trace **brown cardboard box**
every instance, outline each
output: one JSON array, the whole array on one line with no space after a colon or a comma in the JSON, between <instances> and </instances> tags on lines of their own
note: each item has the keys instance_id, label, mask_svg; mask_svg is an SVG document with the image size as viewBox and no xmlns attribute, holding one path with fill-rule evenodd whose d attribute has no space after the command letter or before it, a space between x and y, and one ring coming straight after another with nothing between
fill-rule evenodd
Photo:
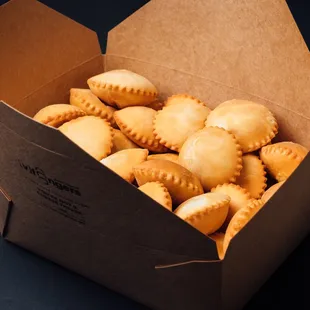
<instances>
[{"instance_id":1,"label":"brown cardboard box","mask_svg":"<svg viewBox=\"0 0 310 310\"><path fill-rule=\"evenodd\" d=\"M309 232L310 212L310 157L308 156L275 196L233 240L224 260L219 260L214 242L169 212L89 156L55 129L40 124L30 119L36 111L48 104L68 102L69 87L87 87L86 79L105 70L126 68L146 76L159 88L163 97L174 93L187 92L202 99L212 107L225 100L235 98L249 99L265 104L275 113L279 121L281 139L290 139L310 147L310 92L309 83L310 61L309 52L284 0L265 1L259 0L191 0L153 0L110 32L106 56L102 57L95 33L34 0L13 0L0 8L1 34L0 65L1 71L0 86L0 146L1 150L0 173L0 205L1 231L6 239L155 309L213 309L240 309Z\"/></svg>"}]
</instances>

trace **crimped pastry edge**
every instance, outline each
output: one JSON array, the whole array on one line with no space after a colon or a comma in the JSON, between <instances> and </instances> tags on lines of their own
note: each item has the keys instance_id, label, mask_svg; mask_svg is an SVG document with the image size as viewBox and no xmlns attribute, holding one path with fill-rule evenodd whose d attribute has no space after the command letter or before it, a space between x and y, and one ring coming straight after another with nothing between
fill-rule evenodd
<instances>
[{"instance_id":1,"label":"crimped pastry edge","mask_svg":"<svg viewBox=\"0 0 310 310\"><path fill-rule=\"evenodd\" d=\"M141 144L140 146L144 147L149 148L153 151L163 152L167 152L168 150L165 146L160 144L159 140L155 139L157 138L152 139L148 139L140 133L136 132L133 128L129 128L118 116L116 111L114 114L114 118L117 124L123 133L127 136L132 138L136 144Z\"/></svg>"},{"instance_id":2,"label":"crimped pastry edge","mask_svg":"<svg viewBox=\"0 0 310 310\"><path fill-rule=\"evenodd\" d=\"M134 174L147 176L151 176L151 178L155 180L160 182L160 179L165 180L171 182L175 185L177 185L184 188L188 188L188 189L193 191L194 192L199 192L199 187L190 182L186 182L177 176L171 173L167 173L167 172L161 169L158 169L154 167L150 168L142 168L134 167L133 170L134 170ZM147 182L151 182L153 181L149 181Z\"/></svg>"},{"instance_id":3,"label":"crimped pastry edge","mask_svg":"<svg viewBox=\"0 0 310 310\"><path fill-rule=\"evenodd\" d=\"M158 91L154 92L143 89L136 89L132 87L128 87L126 86L122 87L119 85L109 84L111 83L99 82L95 81L91 78L87 80L87 83L88 85L98 89L104 89L108 90L124 92L132 94L144 96L149 97L157 97L158 95Z\"/></svg>"},{"instance_id":4,"label":"crimped pastry edge","mask_svg":"<svg viewBox=\"0 0 310 310\"><path fill-rule=\"evenodd\" d=\"M160 135L156 129L157 120L157 116L163 113L169 106L165 103L164 107L161 110L157 111L153 120L153 131L154 135L159 141L159 143L163 145L173 151L180 152L181 147L177 146L163 138ZM210 110L211 111L205 104L198 99L192 96L183 94L181 95L182 94L178 95L174 95L168 98L167 101L170 98L180 97L183 96L183 97L193 99L193 104L197 104L206 108ZM202 129L205 127L201 128Z\"/></svg>"},{"instance_id":5,"label":"crimped pastry edge","mask_svg":"<svg viewBox=\"0 0 310 310\"><path fill-rule=\"evenodd\" d=\"M87 100L77 91L71 92L70 90L70 96L79 100L80 104L85 108L88 113L96 113L91 115L97 116L110 122L112 121L113 117L113 113L109 113L103 109L100 109L94 106ZM102 102L103 106L105 105ZM97 96L93 94L93 95L97 97ZM98 100L100 100L99 97Z\"/></svg>"},{"instance_id":6,"label":"crimped pastry edge","mask_svg":"<svg viewBox=\"0 0 310 310\"><path fill-rule=\"evenodd\" d=\"M163 191L164 195L165 205L166 208L172 209L172 199L168 190L164 184L158 181L149 181L151 182L146 182L146 183L138 187L138 189L146 184L150 183L154 183L158 185Z\"/></svg>"}]
</instances>

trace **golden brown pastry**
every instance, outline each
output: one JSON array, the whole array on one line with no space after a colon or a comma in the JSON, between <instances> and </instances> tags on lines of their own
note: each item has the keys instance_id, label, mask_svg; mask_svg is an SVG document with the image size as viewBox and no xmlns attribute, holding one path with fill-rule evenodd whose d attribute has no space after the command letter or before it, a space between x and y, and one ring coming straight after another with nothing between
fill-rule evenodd
<instances>
[{"instance_id":1,"label":"golden brown pastry","mask_svg":"<svg viewBox=\"0 0 310 310\"><path fill-rule=\"evenodd\" d=\"M64 123L82 116L85 116L86 114L83 110L77 107L72 106L68 104L53 104L45 107L40 110L34 115L33 119L39 122L49 126L56 127L56 128L60 126Z\"/></svg>"},{"instance_id":2,"label":"golden brown pastry","mask_svg":"<svg viewBox=\"0 0 310 310\"><path fill-rule=\"evenodd\" d=\"M205 190L206 191L220 184L229 183L234 183L239 175L242 168L242 154L240 146L235 138L233 134L221 128L215 127L208 127L197 132L188 138L184 144L179 154L179 160L180 164L189 170L199 178Z\"/></svg>"},{"instance_id":3,"label":"golden brown pastry","mask_svg":"<svg viewBox=\"0 0 310 310\"><path fill-rule=\"evenodd\" d=\"M171 161L156 159L158 160L154 160L146 161L134 167L133 171L139 187L148 182L152 182L157 181L161 182L168 190L171 196L174 203L179 204L192 197L199 195L203 193L203 189L197 177L189 171L183 167Z\"/></svg>"},{"instance_id":4,"label":"golden brown pastry","mask_svg":"<svg viewBox=\"0 0 310 310\"><path fill-rule=\"evenodd\" d=\"M136 73L126 70L112 70L92 77L87 80L88 85L93 93L106 103L121 109L129 106L148 105L156 99L158 92L155 86L146 78Z\"/></svg>"},{"instance_id":5,"label":"golden brown pastry","mask_svg":"<svg viewBox=\"0 0 310 310\"><path fill-rule=\"evenodd\" d=\"M151 108L156 111L157 111L161 110L164 106L164 103L157 100L154 101L147 105L147 107Z\"/></svg>"},{"instance_id":6,"label":"golden brown pastry","mask_svg":"<svg viewBox=\"0 0 310 310\"><path fill-rule=\"evenodd\" d=\"M167 189L162 183L158 182L148 182L138 188L140 190L154 200L170 211L172 211L172 200L170 195Z\"/></svg>"},{"instance_id":7,"label":"golden brown pastry","mask_svg":"<svg viewBox=\"0 0 310 310\"><path fill-rule=\"evenodd\" d=\"M143 162L147 159L148 154L148 150L144 149L139 149L127 149L119 151L101 160L101 163L116 173L128 182L132 183L134 180L133 167Z\"/></svg>"},{"instance_id":8,"label":"golden brown pastry","mask_svg":"<svg viewBox=\"0 0 310 310\"><path fill-rule=\"evenodd\" d=\"M111 126L116 129L119 129L119 127L118 127L114 118L114 112L118 110L113 107L107 105L106 108L108 109L110 114L112 114L112 117L110 121Z\"/></svg>"},{"instance_id":9,"label":"golden brown pastry","mask_svg":"<svg viewBox=\"0 0 310 310\"><path fill-rule=\"evenodd\" d=\"M186 94L175 94L177 95L173 95L167 98L166 102L164 104L165 106L174 105L172 104L187 103L198 103L204 105L205 105L203 102L196 98L190 95Z\"/></svg>"},{"instance_id":10,"label":"golden brown pastry","mask_svg":"<svg viewBox=\"0 0 310 310\"><path fill-rule=\"evenodd\" d=\"M211 190L211 192L215 193L219 193L227 195L231 198L229 205L229 209L227 217L224 224L223 225L222 230L224 231L227 227L230 221L236 212L247 205L252 198L251 197L249 192L243 188L237 185L233 184L222 184L224 185L219 185Z\"/></svg>"},{"instance_id":11,"label":"golden brown pastry","mask_svg":"<svg viewBox=\"0 0 310 310\"><path fill-rule=\"evenodd\" d=\"M232 132L238 141L242 149L243 153L251 152L259 149L263 146L268 144L275 136L278 132L278 125L275 118L268 108L263 105L250 101L233 99L220 104L210 113L206 122L206 127L215 126L221 127Z\"/></svg>"},{"instance_id":12,"label":"golden brown pastry","mask_svg":"<svg viewBox=\"0 0 310 310\"><path fill-rule=\"evenodd\" d=\"M111 153L113 135L112 128L109 123L105 120L95 116L84 116L65 123L58 129L71 140L86 152L97 160L101 160L107 156Z\"/></svg>"},{"instance_id":13,"label":"golden brown pastry","mask_svg":"<svg viewBox=\"0 0 310 310\"><path fill-rule=\"evenodd\" d=\"M277 183L271 186L263 195L261 199L262 200L264 204L275 194L284 183L286 181L282 181L282 182Z\"/></svg>"},{"instance_id":14,"label":"golden brown pastry","mask_svg":"<svg viewBox=\"0 0 310 310\"><path fill-rule=\"evenodd\" d=\"M218 253L219 259L223 259L224 258L223 245L225 234L220 232L216 232L208 236L216 242L217 249Z\"/></svg>"},{"instance_id":15,"label":"golden brown pastry","mask_svg":"<svg viewBox=\"0 0 310 310\"><path fill-rule=\"evenodd\" d=\"M85 89L71 88L70 91L70 104L74 106L78 107L84 111L87 115L94 115L106 120L111 123L113 119L113 112L110 111L105 104L102 103L98 98L98 97L93 94L90 89Z\"/></svg>"},{"instance_id":16,"label":"golden brown pastry","mask_svg":"<svg viewBox=\"0 0 310 310\"><path fill-rule=\"evenodd\" d=\"M113 129L113 141L112 154L125 149L139 148L140 147L133 142L125 135L119 130L117 129Z\"/></svg>"},{"instance_id":17,"label":"golden brown pastry","mask_svg":"<svg viewBox=\"0 0 310 310\"><path fill-rule=\"evenodd\" d=\"M228 212L229 207L230 197L226 195L217 193L207 193L192 198L184 202L174 211L176 215L198 230L202 233L207 235L213 233L219 229L224 222Z\"/></svg>"},{"instance_id":18,"label":"golden brown pastry","mask_svg":"<svg viewBox=\"0 0 310 310\"><path fill-rule=\"evenodd\" d=\"M284 181L291 175L307 155L308 151L306 148L299 144L291 142L280 142L273 144L269 145L262 148L260 152L260 157L267 169L271 176L279 182Z\"/></svg>"},{"instance_id":19,"label":"golden brown pastry","mask_svg":"<svg viewBox=\"0 0 310 310\"><path fill-rule=\"evenodd\" d=\"M205 126L205 122L210 112L210 109L200 102L193 99L189 100L182 100L182 97L177 104L171 104L165 107L155 115L154 124L154 133L157 139L159 139L161 144L162 144L174 151L180 151L180 149L187 138Z\"/></svg>"},{"instance_id":20,"label":"golden brown pastry","mask_svg":"<svg viewBox=\"0 0 310 310\"><path fill-rule=\"evenodd\" d=\"M262 201L258 200L252 199L248 204L247 206L239 210L234 216L230 222L225 234L223 245L223 248L224 256L226 252L229 245L231 241L247 224L263 206L264 205Z\"/></svg>"},{"instance_id":21,"label":"golden brown pastry","mask_svg":"<svg viewBox=\"0 0 310 310\"><path fill-rule=\"evenodd\" d=\"M160 153L161 152L166 152L169 150L167 148L159 143L159 139L157 139L153 133L153 120L157 111L147 107L129 107L118 111L114 112L114 118L121 131L131 140L142 148L146 148L151 151Z\"/></svg>"},{"instance_id":22,"label":"golden brown pastry","mask_svg":"<svg viewBox=\"0 0 310 310\"><path fill-rule=\"evenodd\" d=\"M178 157L178 155L173 153L164 153L160 154L153 154L148 156L147 160L160 159L165 160L169 160L177 164L179 164Z\"/></svg>"},{"instance_id":23,"label":"golden brown pastry","mask_svg":"<svg viewBox=\"0 0 310 310\"><path fill-rule=\"evenodd\" d=\"M237 184L244 188L250 193L252 198L257 199L261 198L262 194L264 193L267 186L267 182L266 173L264 165L258 156L251 154L247 154L242 157L243 167L241 171L240 176L237 178L236 183Z\"/></svg>"}]
</instances>

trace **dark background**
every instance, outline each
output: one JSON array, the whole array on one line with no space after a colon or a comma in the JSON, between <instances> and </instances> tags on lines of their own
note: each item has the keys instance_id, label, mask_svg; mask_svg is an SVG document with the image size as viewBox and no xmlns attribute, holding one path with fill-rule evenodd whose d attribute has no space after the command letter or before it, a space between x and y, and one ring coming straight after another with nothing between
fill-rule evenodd
<instances>
[{"instance_id":1,"label":"dark background","mask_svg":"<svg viewBox=\"0 0 310 310\"><path fill-rule=\"evenodd\" d=\"M120 295L59 267L0 239L0 310L106 310L123 309L142 310L146 308ZM310 310L310 302L307 295L310 289L309 279L310 275L310 235L275 273L255 296L244 310L265 309L280 309L285 308ZM103 53L105 49L107 32L116 25L148 1L144 0L90 0L84 1L42 0L42 2L92 29L97 31ZM310 19L309 0L287 0L289 6L309 48L310 44ZM7 1L0 0L0 4Z\"/></svg>"}]
</instances>

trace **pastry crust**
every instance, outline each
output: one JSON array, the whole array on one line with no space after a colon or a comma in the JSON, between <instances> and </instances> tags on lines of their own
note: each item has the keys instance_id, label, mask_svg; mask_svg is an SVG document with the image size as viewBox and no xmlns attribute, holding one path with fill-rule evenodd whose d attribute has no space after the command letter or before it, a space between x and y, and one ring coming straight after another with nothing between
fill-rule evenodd
<instances>
[{"instance_id":1,"label":"pastry crust","mask_svg":"<svg viewBox=\"0 0 310 310\"><path fill-rule=\"evenodd\" d=\"M217 193L207 193L192 198L184 202L174 211L176 215L198 230L202 233L206 235L211 234L218 230L224 222L228 212L229 207L230 197L226 195Z\"/></svg>"},{"instance_id":2,"label":"pastry crust","mask_svg":"<svg viewBox=\"0 0 310 310\"><path fill-rule=\"evenodd\" d=\"M170 211L172 211L172 200L170 195L167 189L162 183L158 182L148 182L138 188L140 190L154 200L160 204L165 208Z\"/></svg>"},{"instance_id":3,"label":"pastry crust","mask_svg":"<svg viewBox=\"0 0 310 310\"><path fill-rule=\"evenodd\" d=\"M56 128L69 121L78 118L78 117L85 116L86 114L83 110L77 107L72 106L68 104L53 104L45 107L38 111L33 117L33 119L39 122Z\"/></svg>"},{"instance_id":4,"label":"pastry crust","mask_svg":"<svg viewBox=\"0 0 310 310\"><path fill-rule=\"evenodd\" d=\"M161 110L164 106L164 103L157 100L154 101L146 106L150 108L151 108L156 111L157 111Z\"/></svg>"},{"instance_id":5,"label":"pastry crust","mask_svg":"<svg viewBox=\"0 0 310 310\"><path fill-rule=\"evenodd\" d=\"M211 190L211 192L215 193L219 193L227 195L231 198L229 205L229 209L228 214L224 223L223 222L222 230L225 231L230 221L234 215L235 214L242 208L246 206L252 199L249 192L243 188L238 185L234 184L222 184L224 185L219 185Z\"/></svg>"},{"instance_id":6,"label":"pastry crust","mask_svg":"<svg viewBox=\"0 0 310 310\"><path fill-rule=\"evenodd\" d=\"M223 245L223 248L224 256L226 252L229 245L231 241L247 224L263 206L264 205L262 201L253 199L249 202L247 206L239 210L234 216L230 222L225 234Z\"/></svg>"},{"instance_id":7,"label":"pastry crust","mask_svg":"<svg viewBox=\"0 0 310 310\"><path fill-rule=\"evenodd\" d=\"M113 106L116 106L121 109L129 106L148 105L156 99L158 92L155 86L146 78L134 72L126 70L113 70L88 78L87 83L93 93L105 102Z\"/></svg>"},{"instance_id":8,"label":"pastry crust","mask_svg":"<svg viewBox=\"0 0 310 310\"><path fill-rule=\"evenodd\" d=\"M262 148L260 152L260 157L267 169L271 176L279 182L284 181L291 175L307 155L308 151L306 148L299 144L291 142L280 142L273 144L269 145Z\"/></svg>"},{"instance_id":9,"label":"pastry crust","mask_svg":"<svg viewBox=\"0 0 310 310\"><path fill-rule=\"evenodd\" d=\"M199 178L205 190L206 191L220 184L229 183L234 183L239 175L242 168L242 154L240 146L233 134L219 127L208 127L197 132L188 138L181 149L179 156L179 160L180 164L189 170Z\"/></svg>"},{"instance_id":10,"label":"pastry crust","mask_svg":"<svg viewBox=\"0 0 310 310\"><path fill-rule=\"evenodd\" d=\"M205 122L211 110L203 104L191 99L192 100L182 100L180 96L180 102L166 106L162 110L157 112L154 119L154 133L156 138L160 140L160 143L172 150L178 152L187 138L205 126Z\"/></svg>"},{"instance_id":11,"label":"pastry crust","mask_svg":"<svg viewBox=\"0 0 310 310\"><path fill-rule=\"evenodd\" d=\"M146 161L141 164L134 167L133 171L139 187L148 182L158 181L164 184L164 185L168 190L172 198L173 202L177 205L192 197L199 195L203 193L203 189L198 178L189 171L183 167L171 161L155 159L155 160Z\"/></svg>"},{"instance_id":12,"label":"pastry crust","mask_svg":"<svg viewBox=\"0 0 310 310\"><path fill-rule=\"evenodd\" d=\"M112 115L112 117L110 121L111 126L116 129L119 129L118 125L117 125L115 120L114 117L114 112L118 110L117 109L113 107L106 105L106 107Z\"/></svg>"},{"instance_id":13,"label":"pastry crust","mask_svg":"<svg viewBox=\"0 0 310 310\"><path fill-rule=\"evenodd\" d=\"M148 150L144 149L139 149L128 149L122 150L107 157L101 160L101 163L116 173L128 182L132 183L134 180L133 167L143 162L147 159L148 154Z\"/></svg>"},{"instance_id":14,"label":"pastry crust","mask_svg":"<svg viewBox=\"0 0 310 310\"><path fill-rule=\"evenodd\" d=\"M270 187L263 195L261 199L265 205L266 202L267 204L267 202L279 189L284 183L286 181L282 181L282 182L277 183Z\"/></svg>"},{"instance_id":15,"label":"pastry crust","mask_svg":"<svg viewBox=\"0 0 310 310\"><path fill-rule=\"evenodd\" d=\"M173 95L169 97L168 97L164 104L166 106L168 106L181 103L196 103L201 104L205 106L206 106L203 102L196 98L190 95L186 94L175 94L177 95Z\"/></svg>"},{"instance_id":16,"label":"pastry crust","mask_svg":"<svg viewBox=\"0 0 310 310\"><path fill-rule=\"evenodd\" d=\"M133 142L125 135L119 130L117 129L113 129L113 145L111 153L113 153L112 154L125 149L139 148L140 147Z\"/></svg>"},{"instance_id":17,"label":"pastry crust","mask_svg":"<svg viewBox=\"0 0 310 310\"><path fill-rule=\"evenodd\" d=\"M275 136L278 132L278 125L276 119L268 108L263 105L251 101L234 99L224 102L219 105L211 112L206 121L206 127L215 126L221 127L232 132L237 139L242 149L243 153L251 152L259 149L263 146L268 144Z\"/></svg>"},{"instance_id":18,"label":"pastry crust","mask_svg":"<svg viewBox=\"0 0 310 310\"><path fill-rule=\"evenodd\" d=\"M168 150L166 147L160 144L159 139L157 139L153 133L153 120L157 111L147 107L129 107L115 112L114 115L115 120L121 131L131 140L141 147L146 148L151 151L160 153L161 152L167 152Z\"/></svg>"},{"instance_id":19,"label":"pastry crust","mask_svg":"<svg viewBox=\"0 0 310 310\"><path fill-rule=\"evenodd\" d=\"M223 245L225 234L220 232L216 232L208 236L216 242L217 249L219 258L222 259L224 258Z\"/></svg>"},{"instance_id":20,"label":"pastry crust","mask_svg":"<svg viewBox=\"0 0 310 310\"><path fill-rule=\"evenodd\" d=\"M259 157L252 154L247 154L242 157L243 167L241 171L240 176L237 178L236 183L237 184L244 188L250 193L252 198L257 199L261 198L267 186L267 181L265 167Z\"/></svg>"},{"instance_id":21,"label":"pastry crust","mask_svg":"<svg viewBox=\"0 0 310 310\"><path fill-rule=\"evenodd\" d=\"M147 160L152 160L157 159L168 160L173 162L177 164L179 164L179 158L177 154L171 153L163 153L161 154L155 154L149 155Z\"/></svg>"},{"instance_id":22,"label":"pastry crust","mask_svg":"<svg viewBox=\"0 0 310 310\"><path fill-rule=\"evenodd\" d=\"M88 115L98 116L99 117L106 120L111 123L113 119L113 112L109 109L108 109L106 105L99 100L98 97L93 94L89 89L85 89L71 88L70 91L70 103L71 105L79 107L81 109Z\"/></svg>"},{"instance_id":23,"label":"pastry crust","mask_svg":"<svg viewBox=\"0 0 310 310\"><path fill-rule=\"evenodd\" d=\"M71 140L86 152L97 160L101 160L107 156L111 153L112 145L113 133L112 128L109 123L105 120L95 116L84 116L79 118L72 120L60 126L58 130L68 137Z\"/></svg>"}]
</instances>

